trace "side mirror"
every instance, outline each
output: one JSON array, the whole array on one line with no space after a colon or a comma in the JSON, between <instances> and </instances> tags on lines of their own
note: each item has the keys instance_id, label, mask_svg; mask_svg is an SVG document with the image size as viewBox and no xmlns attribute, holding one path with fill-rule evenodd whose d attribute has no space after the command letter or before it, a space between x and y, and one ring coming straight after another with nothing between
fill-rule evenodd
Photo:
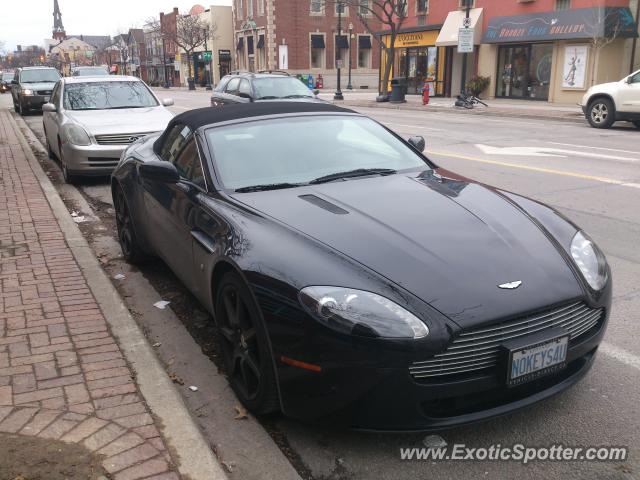
<instances>
[{"instance_id":1,"label":"side mirror","mask_svg":"<svg viewBox=\"0 0 640 480\"><path fill-rule=\"evenodd\" d=\"M425 139L421 136L413 136L408 139L408 142L413 148L422 153L425 149L426 147L426 143Z\"/></svg>"},{"instance_id":2,"label":"side mirror","mask_svg":"<svg viewBox=\"0 0 640 480\"><path fill-rule=\"evenodd\" d=\"M153 181L164 183L177 183L180 178L179 174L175 166L171 162L154 160L141 164L139 168L139 173L143 179Z\"/></svg>"},{"instance_id":3,"label":"side mirror","mask_svg":"<svg viewBox=\"0 0 640 480\"><path fill-rule=\"evenodd\" d=\"M166 98L162 100L162 105L166 107L173 106L174 104L174 100L171 98Z\"/></svg>"},{"instance_id":4,"label":"side mirror","mask_svg":"<svg viewBox=\"0 0 640 480\"><path fill-rule=\"evenodd\" d=\"M50 112L52 113L57 111L57 110L56 106L52 103L45 103L42 107L42 111L45 112Z\"/></svg>"}]
</instances>

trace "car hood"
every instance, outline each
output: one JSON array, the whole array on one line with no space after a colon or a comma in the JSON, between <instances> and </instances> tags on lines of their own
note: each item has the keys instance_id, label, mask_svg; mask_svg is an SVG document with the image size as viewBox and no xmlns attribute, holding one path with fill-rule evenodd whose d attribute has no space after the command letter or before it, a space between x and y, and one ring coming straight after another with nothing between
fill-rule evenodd
<instances>
[{"instance_id":1,"label":"car hood","mask_svg":"<svg viewBox=\"0 0 640 480\"><path fill-rule=\"evenodd\" d=\"M39 91L40 90L53 90L54 86L55 86L55 82L37 82L33 83L23 83L21 84L21 88L26 89L30 89Z\"/></svg>"},{"instance_id":2,"label":"car hood","mask_svg":"<svg viewBox=\"0 0 640 480\"><path fill-rule=\"evenodd\" d=\"M163 131L173 117L172 113L164 107L151 107L149 108L140 108L105 110L66 111L67 116L73 121L83 126L90 134L95 135L128 133L151 132Z\"/></svg>"},{"instance_id":3,"label":"car hood","mask_svg":"<svg viewBox=\"0 0 640 480\"><path fill-rule=\"evenodd\" d=\"M547 233L522 210L497 191L467 180L448 178L432 172L424 172L420 175L406 174L353 180L291 189L232 195L235 199L283 223L352 258L425 301L464 328L497 319L509 317L580 297L582 290L572 270ZM500 289L499 285L520 280L523 284L516 290Z\"/></svg>"}]
</instances>

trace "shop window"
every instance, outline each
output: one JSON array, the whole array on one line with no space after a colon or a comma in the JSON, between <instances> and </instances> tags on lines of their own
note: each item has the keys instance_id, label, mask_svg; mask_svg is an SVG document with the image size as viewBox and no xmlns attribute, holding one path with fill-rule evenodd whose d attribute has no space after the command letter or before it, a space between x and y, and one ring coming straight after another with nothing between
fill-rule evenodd
<instances>
[{"instance_id":1,"label":"shop window","mask_svg":"<svg viewBox=\"0 0 640 480\"><path fill-rule=\"evenodd\" d=\"M557 11L561 11L570 10L571 8L571 0L556 0L556 6L555 10Z\"/></svg>"},{"instance_id":2,"label":"shop window","mask_svg":"<svg viewBox=\"0 0 640 480\"><path fill-rule=\"evenodd\" d=\"M367 35L358 35L358 68L366 69L370 69L371 67L372 52L371 49L371 36Z\"/></svg>"},{"instance_id":3,"label":"shop window","mask_svg":"<svg viewBox=\"0 0 640 480\"><path fill-rule=\"evenodd\" d=\"M310 0L310 11L311 15L323 15L324 13L324 1L322 0Z\"/></svg>"},{"instance_id":4,"label":"shop window","mask_svg":"<svg viewBox=\"0 0 640 480\"><path fill-rule=\"evenodd\" d=\"M429 0L416 0L416 12L417 14L421 14L423 15L428 13L429 4Z\"/></svg>"},{"instance_id":5,"label":"shop window","mask_svg":"<svg viewBox=\"0 0 640 480\"><path fill-rule=\"evenodd\" d=\"M338 69L338 60L341 60L342 66L341 68L345 68L347 67L349 47L349 42L348 35L335 35L334 39L335 53L335 62L334 67Z\"/></svg>"},{"instance_id":6,"label":"shop window","mask_svg":"<svg viewBox=\"0 0 640 480\"><path fill-rule=\"evenodd\" d=\"M320 69L325 68L325 39L324 35L320 34L314 34L316 35L311 35L310 42L311 43L310 47L310 64L311 68L316 68Z\"/></svg>"}]
</instances>

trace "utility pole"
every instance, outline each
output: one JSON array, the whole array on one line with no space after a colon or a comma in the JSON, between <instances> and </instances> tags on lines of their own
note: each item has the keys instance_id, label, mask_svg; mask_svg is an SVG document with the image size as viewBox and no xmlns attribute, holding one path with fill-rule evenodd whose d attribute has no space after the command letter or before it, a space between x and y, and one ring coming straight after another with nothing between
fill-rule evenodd
<instances>
[{"instance_id":1,"label":"utility pole","mask_svg":"<svg viewBox=\"0 0 640 480\"><path fill-rule=\"evenodd\" d=\"M464 94L466 89L467 64L468 57L468 53L466 51L463 55L463 60L461 82L461 94ZM468 30L470 23L470 14L471 6L474 0L464 0L465 6L465 21L464 28Z\"/></svg>"},{"instance_id":2,"label":"utility pole","mask_svg":"<svg viewBox=\"0 0 640 480\"><path fill-rule=\"evenodd\" d=\"M335 50L335 59L337 70L337 89L334 95L334 100L344 100L344 98L341 89L341 66L340 51L336 41ZM338 37L336 38L341 38L342 34L342 14L344 7L343 0L338 0L336 4L338 8Z\"/></svg>"},{"instance_id":3,"label":"utility pole","mask_svg":"<svg viewBox=\"0 0 640 480\"><path fill-rule=\"evenodd\" d=\"M352 81L352 51L353 29L353 23L349 22L349 60L348 64L349 68L348 73L349 73L348 78L348 82L347 89L349 90L353 90Z\"/></svg>"}]
</instances>

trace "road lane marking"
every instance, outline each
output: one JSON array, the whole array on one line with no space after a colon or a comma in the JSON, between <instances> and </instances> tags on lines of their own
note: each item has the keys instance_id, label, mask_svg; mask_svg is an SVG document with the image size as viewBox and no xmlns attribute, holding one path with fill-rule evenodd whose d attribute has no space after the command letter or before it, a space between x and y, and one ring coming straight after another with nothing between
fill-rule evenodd
<instances>
[{"instance_id":1,"label":"road lane marking","mask_svg":"<svg viewBox=\"0 0 640 480\"><path fill-rule=\"evenodd\" d=\"M405 127L417 129L422 130L441 131L446 131L448 130L429 127L412 125L395 123L396 122L380 122L388 126Z\"/></svg>"},{"instance_id":2,"label":"road lane marking","mask_svg":"<svg viewBox=\"0 0 640 480\"><path fill-rule=\"evenodd\" d=\"M497 147L481 144L474 145L485 154L490 155L525 156L550 157L557 157L566 158L567 156L586 157L636 163L640 161L640 159L636 158L624 157L577 151L553 148L537 147Z\"/></svg>"},{"instance_id":3,"label":"road lane marking","mask_svg":"<svg viewBox=\"0 0 640 480\"><path fill-rule=\"evenodd\" d=\"M547 141L541 141L545 143L562 146L567 146L579 148L595 149L621 153L628 153L638 155L640 155L640 152L627 150L607 148L605 147L600 147L584 145L578 145L566 143Z\"/></svg>"},{"instance_id":4,"label":"road lane marking","mask_svg":"<svg viewBox=\"0 0 640 480\"><path fill-rule=\"evenodd\" d=\"M544 173L571 177L600 182L615 185L636 188L640 188L640 183L627 182L608 178L583 174L575 172L565 171L540 167L536 167L505 162L484 159L470 156L438 151L428 150L429 155L436 155L471 161L493 165L526 170Z\"/></svg>"},{"instance_id":5,"label":"road lane marking","mask_svg":"<svg viewBox=\"0 0 640 480\"><path fill-rule=\"evenodd\" d=\"M601 352L607 356L613 358L626 365L636 369L640 371L640 357L631 353L626 350L611 344L607 342L602 342L599 347L597 351Z\"/></svg>"}]
</instances>

